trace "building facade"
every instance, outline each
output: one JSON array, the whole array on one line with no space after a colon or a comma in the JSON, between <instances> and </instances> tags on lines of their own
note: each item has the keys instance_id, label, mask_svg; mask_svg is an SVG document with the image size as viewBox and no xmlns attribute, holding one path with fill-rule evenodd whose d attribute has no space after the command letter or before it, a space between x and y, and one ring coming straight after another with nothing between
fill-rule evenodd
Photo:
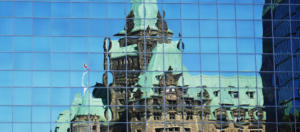
<instances>
[{"instance_id":1,"label":"building facade","mask_svg":"<svg viewBox=\"0 0 300 132\"><path fill-rule=\"evenodd\" d=\"M262 90L262 81L260 77L252 76L243 76L199 75L192 75L183 64L182 54L184 53L184 44L179 33L179 40L172 40L173 33L168 27L167 22L164 20L165 12L161 13L158 9L156 0L131 0L132 4L131 10L126 19L125 29L114 35L120 39L105 38L103 46L104 52L104 68L105 72L102 78L102 83L97 83L94 88L92 100L96 99L107 100L108 104L102 103L105 107L93 108L93 110L102 110L101 114L94 114L87 112L81 112L82 104L77 111L71 112L71 122L70 127L64 126L58 126L57 129L63 128L73 130L77 132L85 132L89 130L100 131L124 132L128 131L135 132L143 132L147 131L152 132L202 132L206 131L213 132L234 132L245 131L243 132L265 131L265 120L266 114L263 106L264 102ZM109 83L108 79L111 74L113 82ZM67 115L65 112L58 120L62 120L63 115ZM101 126L107 127L110 129L105 129ZM110 115L108 111L112 111Z\"/></svg>"},{"instance_id":2,"label":"building facade","mask_svg":"<svg viewBox=\"0 0 300 132\"><path fill-rule=\"evenodd\" d=\"M104 81L106 85L102 88L109 88L109 96L112 113L112 122L130 122L127 127L124 123L124 130L129 130L133 132L153 131L157 132L164 131L190 131L194 132L203 131L265 131L264 125L265 115L263 104L262 85L261 78L257 78L253 76L232 76L234 77L201 75L195 76L191 75L188 70L182 63L182 56L184 49L184 44L181 39L177 41L172 40L173 33L169 28L164 18L164 14L159 11L155 0L145 0L147 1L133 0L130 13L126 19L125 29L114 35L119 37L118 41L108 38L104 41L105 61L105 70L111 71L113 82L109 84ZM99 97L105 90L98 88L93 91L95 97ZM107 73L105 73L103 78L107 78Z\"/></svg>"},{"instance_id":3,"label":"building facade","mask_svg":"<svg viewBox=\"0 0 300 132\"><path fill-rule=\"evenodd\" d=\"M264 21L263 26L263 63L261 73L263 81L265 96L265 104L267 113L267 122L286 122L278 125L274 124L268 128L271 130L287 131L285 130L294 131L299 131L299 126L297 126L295 122L299 122L299 107L296 107L300 104L299 95L300 80L299 78L300 58L299 54L300 44L299 38L300 34L300 24L298 20L300 19L300 10L299 1L295 0L276 0L272 2L267 0L264 9L263 17Z\"/></svg>"},{"instance_id":4,"label":"building facade","mask_svg":"<svg viewBox=\"0 0 300 132\"><path fill-rule=\"evenodd\" d=\"M85 92L82 97L80 94L76 94L69 110L66 110L60 114L57 120L58 125L56 126L55 131L56 132L94 132L107 131L107 125L104 123L100 123L102 122L106 122L110 120L111 120L111 112L109 108L105 105L104 104L102 99L92 97L92 96L89 92Z\"/></svg>"}]
</instances>

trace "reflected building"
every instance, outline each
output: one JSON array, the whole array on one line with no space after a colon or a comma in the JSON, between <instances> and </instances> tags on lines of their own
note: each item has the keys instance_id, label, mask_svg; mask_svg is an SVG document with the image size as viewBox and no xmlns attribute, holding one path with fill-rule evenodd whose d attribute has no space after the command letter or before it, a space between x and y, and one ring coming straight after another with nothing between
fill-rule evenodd
<instances>
[{"instance_id":1,"label":"reflected building","mask_svg":"<svg viewBox=\"0 0 300 132\"><path fill-rule=\"evenodd\" d=\"M106 122L110 120L111 118L111 113L110 109L106 106L104 104L102 99L100 98L94 98L87 90L82 97L80 94L76 94L69 110L66 110L60 114L57 120L58 125L56 126L55 131L56 132L94 132L107 131L107 124L100 122Z\"/></svg>"},{"instance_id":2,"label":"reflected building","mask_svg":"<svg viewBox=\"0 0 300 132\"><path fill-rule=\"evenodd\" d=\"M270 131L278 129L280 131L299 131L300 127L294 123L299 122L300 98L299 99L300 75L299 73L300 69L300 43L299 39L300 33L300 24L298 20L300 19L300 2L296 0L276 0L271 4L271 0L266 0L266 3L264 7L263 17L264 21L263 26L263 63L261 71L262 78L263 80L265 103L267 114L267 122L273 123L269 128ZM284 123L279 124L281 122L288 122Z\"/></svg>"},{"instance_id":3,"label":"reflected building","mask_svg":"<svg viewBox=\"0 0 300 132\"><path fill-rule=\"evenodd\" d=\"M102 83L98 83L93 90L93 99L107 100L108 103L104 105L103 109L108 107L111 112L111 119L107 118L109 114L104 115L92 114L97 116L90 117L91 113L86 113L75 116L71 116L72 123L70 129L85 132L86 128L92 129L88 124L95 124L94 121L98 121L99 125L94 125L97 131L128 132L126 131L137 132L161 132L165 131L170 132L217 132L248 131L252 132L257 131L261 132L265 131L265 113L263 105L262 81L259 76L236 76L204 75L206 74L194 75L190 74L188 70L183 64L184 44L179 34L179 40L172 40L173 33L168 27L167 22L164 20L165 12L161 13L158 9L156 0L131 0L132 4L131 10L126 19L125 29L114 35L120 39L114 40L109 38L105 38L103 46L104 50L104 68L105 72L102 78ZM83 123L80 121L91 121L91 123L77 125L72 122ZM113 82L108 83L108 79L111 74ZM101 130L101 126L106 126L110 129Z\"/></svg>"}]
</instances>

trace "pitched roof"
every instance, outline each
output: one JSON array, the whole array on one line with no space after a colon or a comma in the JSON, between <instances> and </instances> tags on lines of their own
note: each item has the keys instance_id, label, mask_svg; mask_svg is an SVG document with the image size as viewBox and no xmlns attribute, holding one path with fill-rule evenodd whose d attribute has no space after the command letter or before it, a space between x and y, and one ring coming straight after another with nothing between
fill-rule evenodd
<instances>
[{"instance_id":1,"label":"pitched roof","mask_svg":"<svg viewBox=\"0 0 300 132\"><path fill-rule=\"evenodd\" d=\"M118 40L111 40L112 44L111 44L112 46L110 50L109 49L110 57L113 59L126 56L126 55L131 56L135 56L139 55L136 53L138 53L137 48L137 44L135 44L129 45L125 47L121 47Z\"/></svg>"},{"instance_id":2,"label":"pitched roof","mask_svg":"<svg viewBox=\"0 0 300 132\"><path fill-rule=\"evenodd\" d=\"M79 94L75 94L74 99L71 106L70 110L67 110L61 113L60 114L57 121L56 121L58 124L56 130L56 132L66 132L69 127L70 127L69 123L75 116L80 115L96 115L99 117L99 121L107 121L111 119L105 119L105 112L107 109L107 107L103 105L102 99L100 98L93 98L89 92L88 91L82 96ZM109 118L113 117L109 109L108 108L109 116L108 114Z\"/></svg>"},{"instance_id":3,"label":"pitched roof","mask_svg":"<svg viewBox=\"0 0 300 132\"><path fill-rule=\"evenodd\" d=\"M180 86L184 86L188 85L187 93L184 97L191 97L197 100L201 99L198 94L205 89L209 93L211 102L210 105L212 106L211 111L213 111L218 108L219 108L220 104L231 104L234 106L242 105L255 106L263 106L262 81L260 76L225 76L213 75L215 76L201 74L196 76L191 75L188 70L183 64L182 59L182 53L177 47L178 41L173 41L170 43L158 43L156 47L152 52L153 54L148 66L147 72L140 75L137 84L141 86L140 90L143 92L142 98L148 98L152 96L156 96L159 94L154 92L153 85L160 83L156 78L157 75L162 75L171 66L173 69L173 74L177 74L182 73L182 75L179 79L178 84ZM235 91L239 92L239 98L234 98L228 92ZM254 98L250 98L246 93L250 91L254 92ZM219 96L215 96L214 94L215 90L219 92ZM215 119L213 115L211 115L211 119ZM135 91L139 88L135 88L134 91Z\"/></svg>"}]
</instances>

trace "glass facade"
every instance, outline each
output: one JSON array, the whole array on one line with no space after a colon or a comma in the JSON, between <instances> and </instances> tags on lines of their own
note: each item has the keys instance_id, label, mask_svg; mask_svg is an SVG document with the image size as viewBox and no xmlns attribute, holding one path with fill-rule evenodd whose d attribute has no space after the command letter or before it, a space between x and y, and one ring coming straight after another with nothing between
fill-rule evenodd
<instances>
[{"instance_id":1,"label":"glass facade","mask_svg":"<svg viewBox=\"0 0 300 132\"><path fill-rule=\"evenodd\" d=\"M271 114L267 114L267 120L274 123L270 124L270 130L277 130L282 131L286 130L293 131L299 131L299 127L296 125L299 121L299 77L299 45L300 47L299 38L299 25L300 9L299 2L292 0L288 1L282 0L274 1L273 4L264 6L263 18L264 22L263 27L263 38L264 36L263 45L263 64L261 74L263 77L264 88L266 93L270 93L265 98L266 110ZM280 124L276 122L284 122Z\"/></svg>"},{"instance_id":2,"label":"glass facade","mask_svg":"<svg viewBox=\"0 0 300 132\"><path fill-rule=\"evenodd\" d=\"M0 71L0 125L0 131L7 132L141 132L231 132L300 131L299 117L300 103L300 37L300 1L296 0L0 0L0 56L1 60Z\"/></svg>"}]
</instances>

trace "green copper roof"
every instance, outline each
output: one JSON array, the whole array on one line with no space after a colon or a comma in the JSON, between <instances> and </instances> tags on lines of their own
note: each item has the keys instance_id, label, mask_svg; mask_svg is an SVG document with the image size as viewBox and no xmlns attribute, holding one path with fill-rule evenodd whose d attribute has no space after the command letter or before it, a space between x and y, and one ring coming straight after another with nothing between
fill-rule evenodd
<instances>
[{"instance_id":1,"label":"green copper roof","mask_svg":"<svg viewBox=\"0 0 300 132\"><path fill-rule=\"evenodd\" d=\"M144 94L145 92L144 96L151 97L149 96L154 95L153 88L152 90L153 84L158 84L158 80L156 78L157 75L160 75L164 73L161 71L167 71L169 66L173 66L172 67L174 71L173 73L180 73L175 71L181 71L181 65L180 61L174 61L174 58L181 58L181 56L180 52L176 47L177 45L177 41L173 41L169 44L157 44L156 48L153 49L153 53L152 57L148 66L148 71L150 71L151 72L147 72L139 76L139 79L138 84L145 88L143 88L141 89ZM178 53L178 50L179 52L179 54L164 54L164 52L167 53Z\"/></svg>"},{"instance_id":2,"label":"green copper roof","mask_svg":"<svg viewBox=\"0 0 300 132\"><path fill-rule=\"evenodd\" d=\"M155 0L131 0L132 4L131 10L133 11L134 15L134 27L132 30L132 32L140 30L143 30L146 29L149 25L150 29L156 30L158 29L156 25L157 19L158 9L157 5L157 1Z\"/></svg>"},{"instance_id":3,"label":"green copper roof","mask_svg":"<svg viewBox=\"0 0 300 132\"><path fill-rule=\"evenodd\" d=\"M129 56L136 56L137 54L137 44L133 44L125 47L120 47L120 45L118 41L116 40L112 40L112 46L110 50L109 49L110 55L110 57L114 59L115 58L117 58L128 55Z\"/></svg>"},{"instance_id":4,"label":"green copper roof","mask_svg":"<svg viewBox=\"0 0 300 132\"><path fill-rule=\"evenodd\" d=\"M105 113L105 107L102 102L102 99L100 98L93 98L89 92L86 92L84 96L83 97L82 101L82 105L81 105L76 113L76 115L89 115L87 114L94 115L98 115L100 117L100 121L106 121L104 113Z\"/></svg>"},{"instance_id":5,"label":"green copper roof","mask_svg":"<svg viewBox=\"0 0 300 132\"><path fill-rule=\"evenodd\" d=\"M110 120L112 115L110 110L105 106L104 106L101 98L93 98L91 94L89 92L85 92L85 93L83 96L83 97L79 94L75 94L74 99L71 106L70 110L71 111L67 110L61 113L60 114L58 118L57 123L59 123L57 126L56 132L66 132L67 130L70 126L69 122L76 116L79 115L95 115L99 116L99 121L107 121ZM105 117L105 112L107 108L108 110L108 120Z\"/></svg>"},{"instance_id":6,"label":"green copper roof","mask_svg":"<svg viewBox=\"0 0 300 132\"><path fill-rule=\"evenodd\" d=\"M183 75L179 78L178 85L180 86L184 86L188 85L189 88L185 97L191 97L197 100L200 100L199 93L205 89L209 93L211 101L211 111L213 111L218 108L219 108L220 104L228 104L234 106L263 106L262 81L260 76L219 76L200 75L194 76L189 73L187 68L182 64L182 57L181 50L177 49L177 45L178 41L173 41L170 43L158 43L156 47L152 50L153 54L148 66L148 71L143 74L139 76L139 80L137 84L141 86L141 90L144 94L142 96L143 98L147 98L158 94L154 92L153 87L154 84L158 84L159 82L156 78L157 75L161 75L168 70L170 65L173 69L173 74L177 74L182 73ZM231 92L238 92L239 96L238 98L234 98ZM249 92L253 92L254 97L252 99L248 94ZM215 96L214 92L218 91L218 96ZM215 118L212 114L210 119L214 120ZM133 90L136 91L137 87ZM203 88L204 85L207 88ZM234 107L231 108L234 109Z\"/></svg>"},{"instance_id":7,"label":"green copper roof","mask_svg":"<svg viewBox=\"0 0 300 132\"><path fill-rule=\"evenodd\" d=\"M64 110L66 111L61 112L59 116L57 121L55 121L59 123L58 124L56 127L56 132L67 132L67 131L70 126L69 121L70 123L70 111L68 110Z\"/></svg>"},{"instance_id":8,"label":"green copper roof","mask_svg":"<svg viewBox=\"0 0 300 132\"><path fill-rule=\"evenodd\" d=\"M217 87L224 87L233 86L237 87L239 81L239 87L256 87L256 86L260 88L262 87L262 83L261 78L257 78L257 85L256 82L256 77L254 76L239 76L239 80L236 76L227 76L229 77L221 76L222 77L217 76L213 76L203 75L193 76L189 73L187 72L188 70L182 63L182 56L181 51L177 49L177 45L178 41L172 41L171 43L167 44L157 44L156 48L153 49L153 55L148 66L148 71L152 71L151 72L147 72L139 76L139 79L138 84L144 87L153 87L153 84L158 84L158 80L155 77L155 76L163 74L163 71L167 71L170 65L173 69L173 73L176 74L181 73L181 71L186 71L182 74L184 75L179 79L178 84L179 85L183 86L184 85L189 85L189 87L196 87L200 86L213 87L219 88ZM148 91L151 93L147 93L151 95L152 91Z\"/></svg>"}]
</instances>

